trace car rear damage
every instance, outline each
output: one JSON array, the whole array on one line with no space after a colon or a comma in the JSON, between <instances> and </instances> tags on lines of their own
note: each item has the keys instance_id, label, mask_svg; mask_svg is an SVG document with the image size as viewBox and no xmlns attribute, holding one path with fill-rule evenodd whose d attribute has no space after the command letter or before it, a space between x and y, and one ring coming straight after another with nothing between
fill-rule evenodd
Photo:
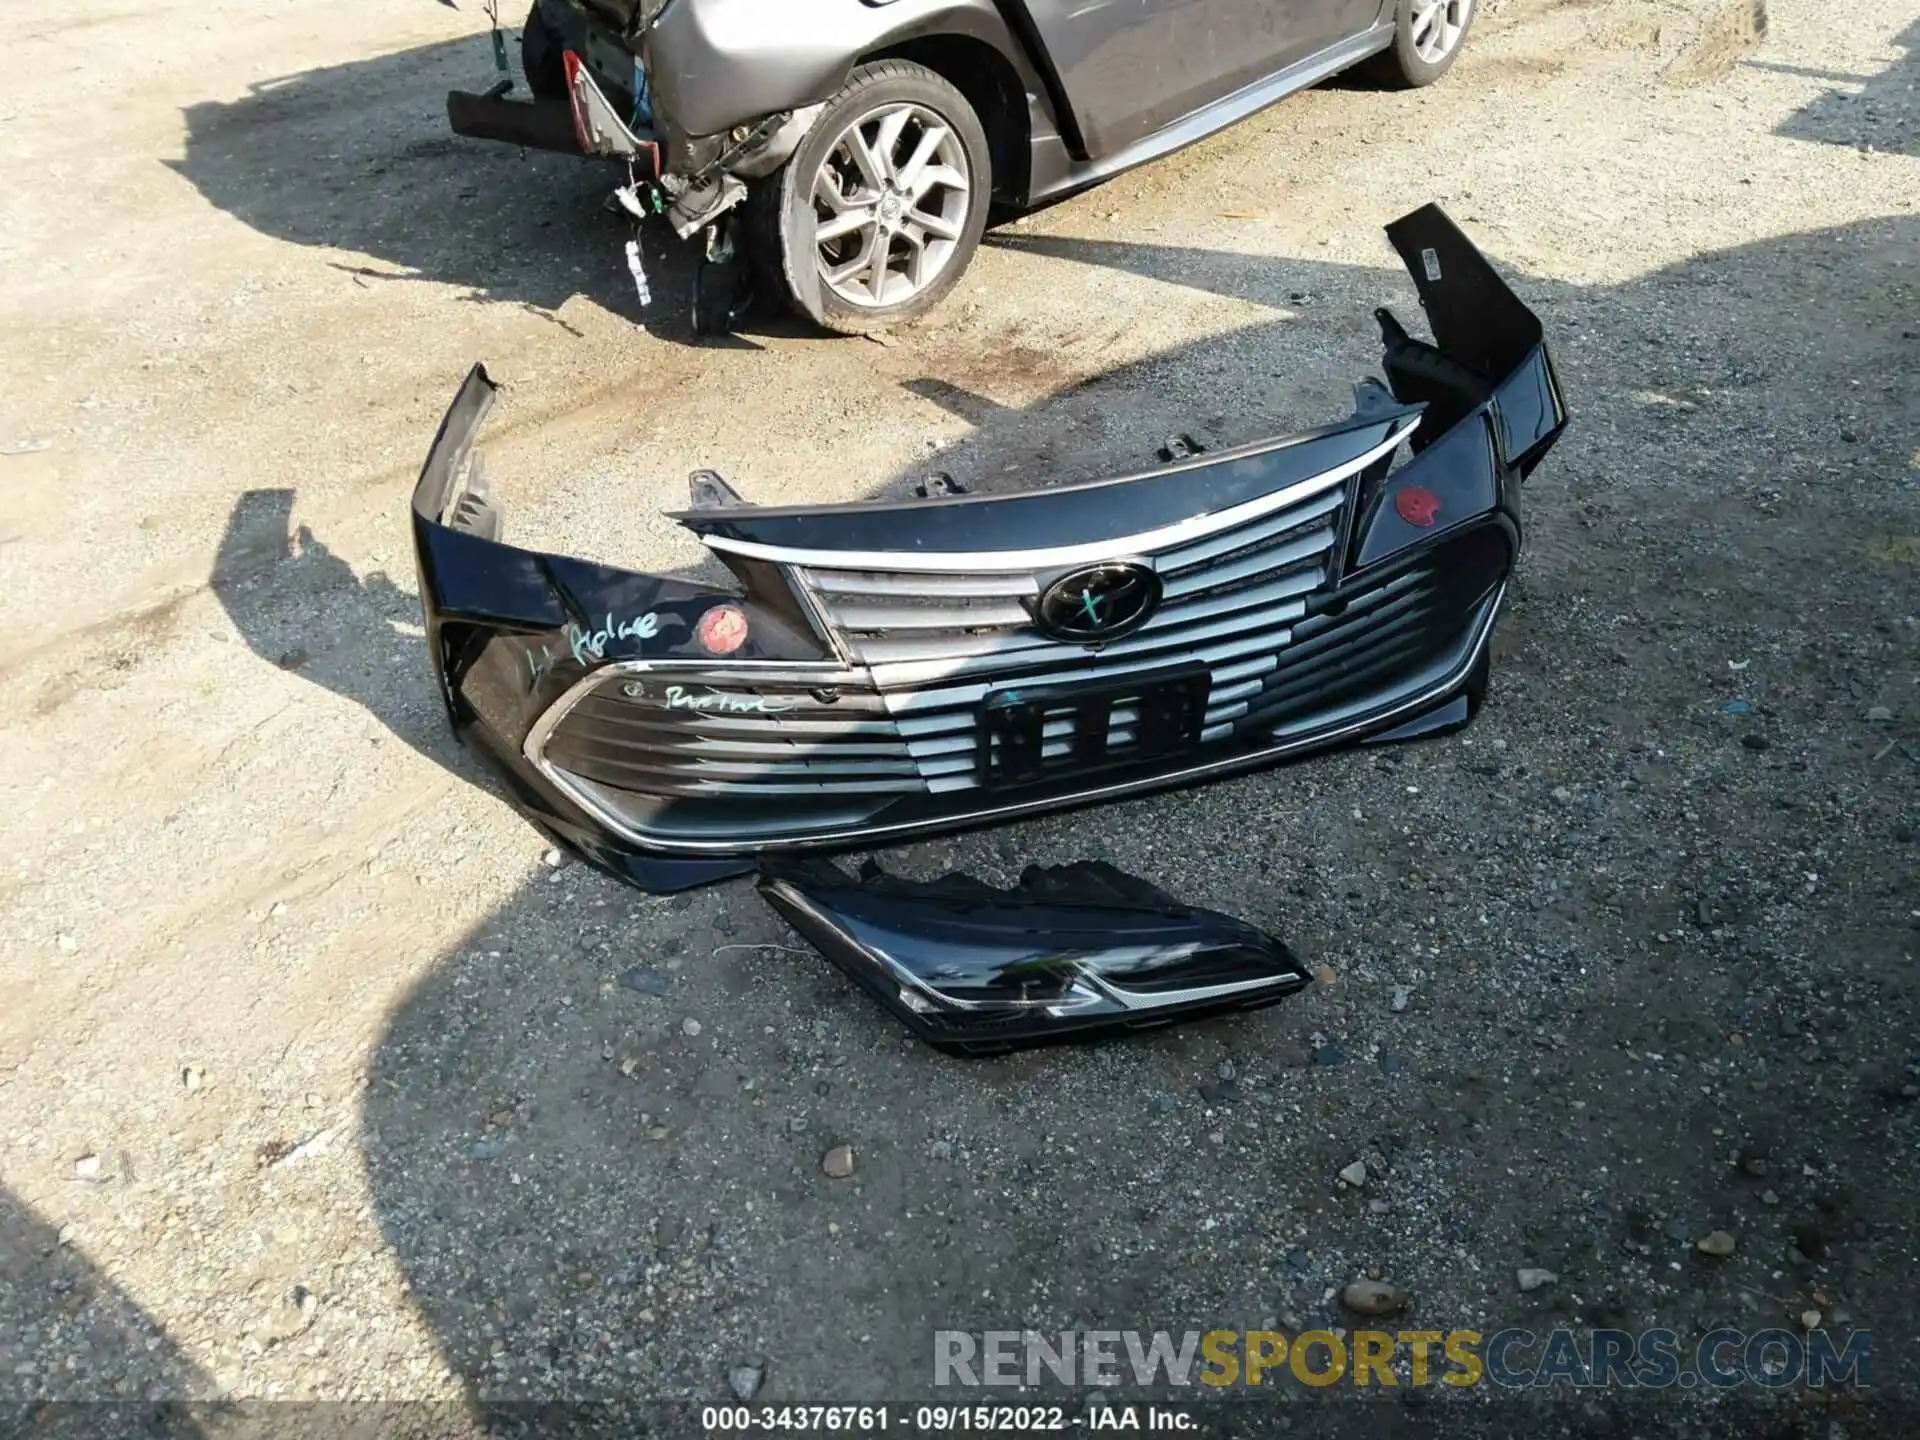
<instances>
[{"instance_id":1,"label":"car rear damage","mask_svg":"<svg viewBox=\"0 0 1920 1440\"><path fill-rule=\"evenodd\" d=\"M531 97L519 96L502 30L493 30L496 79L485 91L453 90L446 99L450 128L463 136L617 162L626 172L612 194L636 224L625 254L643 308L654 298L643 264L639 224L657 215L684 241L701 236L705 255L696 273L692 320L697 332L730 331L757 299L791 306L826 328L857 332L890 323L884 296L858 296L855 315L817 271L816 251L844 262L867 247L869 232L820 232L821 185L784 180L789 163L854 81L912 61L939 62L952 106L986 115L977 208L955 220L944 203L923 217L910 214L940 176L961 182L935 192L940 201L969 191L961 169L936 165L920 188L892 195L910 220L888 213L888 255L930 226L936 246L956 245L955 280L977 241L988 203L1019 207L1058 196L1099 178L1077 167L1050 116L1043 82L992 0L899 0L785 8L667 5L660 0L538 0L523 32L523 65ZM851 195L878 211L889 176L863 171L864 180L842 177ZM918 128L892 134L909 151L921 136ZM917 272L925 282L940 265Z\"/></svg>"},{"instance_id":2,"label":"car rear damage","mask_svg":"<svg viewBox=\"0 0 1920 1440\"><path fill-rule=\"evenodd\" d=\"M662 213L683 240L714 224L744 199L748 182L773 172L791 155L819 111L820 103L799 103L767 113L740 113L741 107L704 96L696 103L681 102L671 79L691 69L714 69L724 55L725 37L652 31L661 4L591 3L587 0L543 0L529 24L546 24L553 43L551 75L542 75L545 57L527 60L532 97L519 99L506 69L486 92L452 91L447 98L449 125L459 135L625 163L629 180L621 199L636 213ZM649 78L650 69L668 78L665 101ZM642 57L663 51L651 67Z\"/></svg>"}]
</instances>

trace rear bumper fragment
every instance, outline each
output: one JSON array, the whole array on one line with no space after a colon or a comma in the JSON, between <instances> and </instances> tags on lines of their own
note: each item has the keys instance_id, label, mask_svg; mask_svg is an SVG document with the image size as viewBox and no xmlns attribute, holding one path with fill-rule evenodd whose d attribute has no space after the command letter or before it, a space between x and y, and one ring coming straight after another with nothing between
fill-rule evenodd
<instances>
[{"instance_id":1,"label":"rear bumper fragment","mask_svg":"<svg viewBox=\"0 0 1920 1440\"><path fill-rule=\"evenodd\" d=\"M456 134L567 154L583 155L575 130L571 108L565 101L515 100L499 95L452 91L446 97L450 126Z\"/></svg>"},{"instance_id":2,"label":"rear bumper fragment","mask_svg":"<svg viewBox=\"0 0 1920 1440\"><path fill-rule=\"evenodd\" d=\"M659 138L650 130L626 123L576 54L568 51L565 57L569 98L525 101L506 98L507 81L482 94L460 91L448 92L447 106L450 128L459 135L568 154L639 162L651 179L659 177Z\"/></svg>"}]
</instances>

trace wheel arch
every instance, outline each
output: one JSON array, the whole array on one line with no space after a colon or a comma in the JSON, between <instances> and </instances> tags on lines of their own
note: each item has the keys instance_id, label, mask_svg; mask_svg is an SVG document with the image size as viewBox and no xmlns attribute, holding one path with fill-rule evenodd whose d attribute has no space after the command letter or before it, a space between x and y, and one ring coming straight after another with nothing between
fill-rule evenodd
<instances>
[{"instance_id":1,"label":"wheel arch","mask_svg":"<svg viewBox=\"0 0 1920 1440\"><path fill-rule=\"evenodd\" d=\"M1039 154L1016 154L1020 135L1036 150L1049 147L1081 153L1070 107L1021 0L829 0L802 6L791 0L763 0L759 3L679 3L667 5L646 35L645 55L657 118L669 136L712 137L772 115L825 101L844 86L857 64L884 58L906 58L925 65L961 90L992 129L996 172L1022 177L1043 164ZM995 189L1017 201L1024 181Z\"/></svg>"},{"instance_id":2,"label":"wheel arch","mask_svg":"<svg viewBox=\"0 0 1920 1440\"><path fill-rule=\"evenodd\" d=\"M1026 89L1015 66L999 48L975 36L948 31L913 36L884 46L859 57L858 63L898 58L924 66L956 87L974 110L985 130L992 164L993 196L997 203L1014 204L1022 202L1029 189L1031 128Z\"/></svg>"}]
</instances>

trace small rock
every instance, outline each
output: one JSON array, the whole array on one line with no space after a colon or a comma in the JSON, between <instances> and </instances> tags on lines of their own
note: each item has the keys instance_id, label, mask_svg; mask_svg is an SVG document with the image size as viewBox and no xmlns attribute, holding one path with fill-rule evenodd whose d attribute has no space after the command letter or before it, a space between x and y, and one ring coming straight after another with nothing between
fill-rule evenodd
<instances>
[{"instance_id":1,"label":"small rock","mask_svg":"<svg viewBox=\"0 0 1920 1440\"><path fill-rule=\"evenodd\" d=\"M790 1133L799 1134L805 1132L808 1127L808 1122L805 1117L795 1116L788 1119L787 1126Z\"/></svg>"},{"instance_id":2,"label":"small rock","mask_svg":"<svg viewBox=\"0 0 1920 1440\"><path fill-rule=\"evenodd\" d=\"M93 1180L99 1177L101 1170L101 1158L96 1154L89 1154L77 1159L74 1163L74 1173L77 1178L85 1180Z\"/></svg>"},{"instance_id":3,"label":"small rock","mask_svg":"<svg viewBox=\"0 0 1920 1440\"><path fill-rule=\"evenodd\" d=\"M1818 1329L1821 1323L1821 1313L1818 1309L1810 1308L1801 1312L1799 1318L1801 1326L1804 1330L1811 1331Z\"/></svg>"},{"instance_id":4,"label":"small rock","mask_svg":"<svg viewBox=\"0 0 1920 1440\"><path fill-rule=\"evenodd\" d=\"M57 948L64 953L75 953L78 948L78 942L72 935L65 933L59 933L56 937Z\"/></svg>"},{"instance_id":5,"label":"small rock","mask_svg":"<svg viewBox=\"0 0 1920 1440\"><path fill-rule=\"evenodd\" d=\"M488 1123L495 1127L506 1127L511 1125L517 1117L516 1112L510 1108L502 1108L492 1113L488 1118Z\"/></svg>"},{"instance_id":6,"label":"small rock","mask_svg":"<svg viewBox=\"0 0 1920 1440\"><path fill-rule=\"evenodd\" d=\"M1217 1078L1224 1082L1230 1082L1236 1079L1236 1070L1234 1065L1230 1060L1221 1062L1216 1068Z\"/></svg>"},{"instance_id":7,"label":"small rock","mask_svg":"<svg viewBox=\"0 0 1920 1440\"><path fill-rule=\"evenodd\" d=\"M69 1223L61 1226L57 1234L56 1240L58 1245L63 1247L70 1246L77 1232L73 1224Z\"/></svg>"},{"instance_id":8,"label":"small rock","mask_svg":"<svg viewBox=\"0 0 1920 1440\"><path fill-rule=\"evenodd\" d=\"M646 1132L648 1140L655 1142L665 1141L670 1133L668 1127L661 1125L653 1125Z\"/></svg>"},{"instance_id":9,"label":"small rock","mask_svg":"<svg viewBox=\"0 0 1920 1440\"><path fill-rule=\"evenodd\" d=\"M1742 1168L1748 1175L1756 1177L1765 1177L1769 1172L1769 1163L1766 1158L1759 1156L1748 1156L1741 1161Z\"/></svg>"},{"instance_id":10,"label":"small rock","mask_svg":"<svg viewBox=\"0 0 1920 1440\"><path fill-rule=\"evenodd\" d=\"M620 1074L624 1077L630 1078L634 1076L638 1069L638 1061L632 1057L625 1057L619 1062L618 1069Z\"/></svg>"},{"instance_id":11,"label":"small rock","mask_svg":"<svg viewBox=\"0 0 1920 1440\"><path fill-rule=\"evenodd\" d=\"M1742 737L1740 744L1751 751L1760 752L1768 750L1770 746L1770 742L1766 737L1751 733Z\"/></svg>"},{"instance_id":12,"label":"small rock","mask_svg":"<svg viewBox=\"0 0 1920 1440\"><path fill-rule=\"evenodd\" d=\"M1873 723L1881 723L1890 722L1893 718L1893 712L1889 707L1882 705L1875 705L1866 709L1865 716L1866 720Z\"/></svg>"},{"instance_id":13,"label":"small rock","mask_svg":"<svg viewBox=\"0 0 1920 1440\"><path fill-rule=\"evenodd\" d=\"M1391 1206L1389 1201L1380 1197L1374 1197L1368 1201L1368 1210L1375 1215L1384 1215L1390 1212Z\"/></svg>"},{"instance_id":14,"label":"small rock","mask_svg":"<svg viewBox=\"0 0 1920 1440\"><path fill-rule=\"evenodd\" d=\"M1199 1094L1211 1104L1220 1105L1236 1104L1241 1098L1241 1091L1234 1081L1220 1081L1218 1082L1203 1082L1196 1087Z\"/></svg>"},{"instance_id":15,"label":"small rock","mask_svg":"<svg viewBox=\"0 0 1920 1440\"><path fill-rule=\"evenodd\" d=\"M1716 1230L1696 1241L1696 1248L1700 1254L1717 1257L1725 1257L1733 1254L1737 1243L1734 1235L1722 1230Z\"/></svg>"},{"instance_id":16,"label":"small rock","mask_svg":"<svg viewBox=\"0 0 1920 1440\"><path fill-rule=\"evenodd\" d=\"M1519 1289L1523 1292L1531 1292L1548 1285L1556 1283L1559 1278L1555 1272L1542 1268L1519 1268L1516 1273Z\"/></svg>"},{"instance_id":17,"label":"small rock","mask_svg":"<svg viewBox=\"0 0 1920 1440\"><path fill-rule=\"evenodd\" d=\"M1173 1113L1177 1108L1177 1103L1171 1095L1162 1093L1154 1095L1149 1102L1149 1108L1154 1114L1165 1115Z\"/></svg>"},{"instance_id":18,"label":"small rock","mask_svg":"<svg viewBox=\"0 0 1920 1440\"><path fill-rule=\"evenodd\" d=\"M1315 1049L1314 1062L1317 1066L1331 1067L1343 1064L1347 1058L1344 1051L1338 1045L1328 1044Z\"/></svg>"},{"instance_id":19,"label":"small rock","mask_svg":"<svg viewBox=\"0 0 1920 1440\"><path fill-rule=\"evenodd\" d=\"M185 1089L188 1093L196 1093L201 1089L204 1083L204 1072L201 1066L189 1065L182 1071L182 1082Z\"/></svg>"},{"instance_id":20,"label":"small rock","mask_svg":"<svg viewBox=\"0 0 1920 1440\"><path fill-rule=\"evenodd\" d=\"M681 1029L688 1038L697 1038L702 1032L702 1024L696 1019L690 1017L682 1021Z\"/></svg>"},{"instance_id":21,"label":"small rock","mask_svg":"<svg viewBox=\"0 0 1920 1440\"><path fill-rule=\"evenodd\" d=\"M1402 1057L1384 1052L1379 1057L1379 1067L1384 1074L1390 1075L1398 1075L1404 1073L1407 1067L1406 1061Z\"/></svg>"},{"instance_id":22,"label":"small rock","mask_svg":"<svg viewBox=\"0 0 1920 1440\"><path fill-rule=\"evenodd\" d=\"M621 987L638 994L656 997L663 996L668 990L668 981L665 975L646 966L634 966L622 972L617 980Z\"/></svg>"},{"instance_id":23,"label":"small rock","mask_svg":"<svg viewBox=\"0 0 1920 1440\"><path fill-rule=\"evenodd\" d=\"M490 1162L500 1157L505 1148L504 1142L495 1138L488 1138L474 1142L470 1148L470 1159L479 1162Z\"/></svg>"},{"instance_id":24,"label":"small rock","mask_svg":"<svg viewBox=\"0 0 1920 1440\"><path fill-rule=\"evenodd\" d=\"M1777 1206L1780 1202L1780 1198L1777 1192L1770 1188L1763 1191L1760 1198L1763 1204L1769 1206Z\"/></svg>"},{"instance_id":25,"label":"small rock","mask_svg":"<svg viewBox=\"0 0 1920 1440\"><path fill-rule=\"evenodd\" d=\"M1400 1013L1405 1011L1409 1002L1409 991L1407 986L1397 984L1393 989L1390 1004L1390 1010L1394 1013Z\"/></svg>"},{"instance_id":26,"label":"small rock","mask_svg":"<svg viewBox=\"0 0 1920 1440\"><path fill-rule=\"evenodd\" d=\"M546 850L542 857L543 864L550 869L560 869L565 863L566 857L563 851L557 847L553 847Z\"/></svg>"},{"instance_id":27,"label":"small rock","mask_svg":"<svg viewBox=\"0 0 1920 1440\"><path fill-rule=\"evenodd\" d=\"M1408 1292L1394 1285L1374 1280L1360 1279L1348 1284L1341 1293L1341 1303L1355 1314L1376 1316L1396 1313L1406 1308L1410 1298Z\"/></svg>"},{"instance_id":28,"label":"small rock","mask_svg":"<svg viewBox=\"0 0 1920 1440\"><path fill-rule=\"evenodd\" d=\"M1551 798L1559 804L1570 804L1574 797L1572 792L1567 786L1559 786L1552 789Z\"/></svg>"},{"instance_id":29,"label":"small rock","mask_svg":"<svg viewBox=\"0 0 1920 1440\"><path fill-rule=\"evenodd\" d=\"M759 1365L739 1364L730 1368L727 1373L728 1385L739 1401L749 1401L756 1395L763 1381L764 1371Z\"/></svg>"},{"instance_id":30,"label":"small rock","mask_svg":"<svg viewBox=\"0 0 1920 1440\"><path fill-rule=\"evenodd\" d=\"M326 1156L330 1151L335 1132L329 1126L317 1132L273 1161L270 1168L277 1169L287 1168L310 1159Z\"/></svg>"},{"instance_id":31,"label":"small rock","mask_svg":"<svg viewBox=\"0 0 1920 1440\"><path fill-rule=\"evenodd\" d=\"M850 1145L840 1144L827 1149L821 1160L821 1169L829 1178L842 1179L850 1177L854 1171L854 1153Z\"/></svg>"},{"instance_id":32,"label":"small rock","mask_svg":"<svg viewBox=\"0 0 1920 1440\"><path fill-rule=\"evenodd\" d=\"M943 1139L934 1142L930 1148L930 1152L933 1158L940 1161L948 1161L952 1159L953 1153L953 1148L950 1142Z\"/></svg>"},{"instance_id":33,"label":"small rock","mask_svg":"<svg viewBox=\"0 0 1920 1440\"><path fill-rule=\"evenodd\" d=\"M1368 1171L1364 1160L1357 1160L1338 1172L1340 1179L1348 1185L1355 1188L1363 1188L1368 1176Z\"/></svg>"},{"instance_id":34,"label":"small rock","mask_svg":"<svg viewBox=\"0 0 1920 1440\"><path fill-rule=\"evenodd\" d=\"M1323 964L1316 967L1314 971L1316 981L1323 987L1331 987L1337 983L1337 973L1331 966Z\"/></svg>"}]
</instances>

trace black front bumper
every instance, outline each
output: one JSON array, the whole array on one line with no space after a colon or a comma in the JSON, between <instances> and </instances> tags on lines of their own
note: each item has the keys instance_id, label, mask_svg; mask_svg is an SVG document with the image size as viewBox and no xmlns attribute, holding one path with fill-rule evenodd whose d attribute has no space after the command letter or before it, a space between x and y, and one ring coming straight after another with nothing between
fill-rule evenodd
<instances>
[{"instance_id":1,"label":"black front bumper","mask_svg":"<svg viewBox=\"0 0 1920 1440\"><path fill-rule=\"evenodd\" d=\"M414 530L432 661L454 724L493 757L532 816L583 854L647 888L671 889L745 871L763 857L872 845L1229 775L1342 744L1464 722L1478 702L1490 636L1519 545L1518 486L1565 426L1566 413L1538 323L1445 216L1431 206L1389 227L1427 306L1438 349L1386 329L1390 395L1380 391L1350 420L1304 435L1204 455L1119 480L1011 495L793 509L724 504L679 515L739 577L729 591L500 544L498 508L473 476L473 440L495 389L477 366L444 421L414 496ZM1160 607L1128 633L1097 644L1050 637L1035 622L1038 602L1066 576L1112 564L1150 573ZM1020 765L1009 764L1008 707L1024 727ZM1174 701L1187 707L1178 726L1155 720Z\"/></svg>"}]
</instances>

